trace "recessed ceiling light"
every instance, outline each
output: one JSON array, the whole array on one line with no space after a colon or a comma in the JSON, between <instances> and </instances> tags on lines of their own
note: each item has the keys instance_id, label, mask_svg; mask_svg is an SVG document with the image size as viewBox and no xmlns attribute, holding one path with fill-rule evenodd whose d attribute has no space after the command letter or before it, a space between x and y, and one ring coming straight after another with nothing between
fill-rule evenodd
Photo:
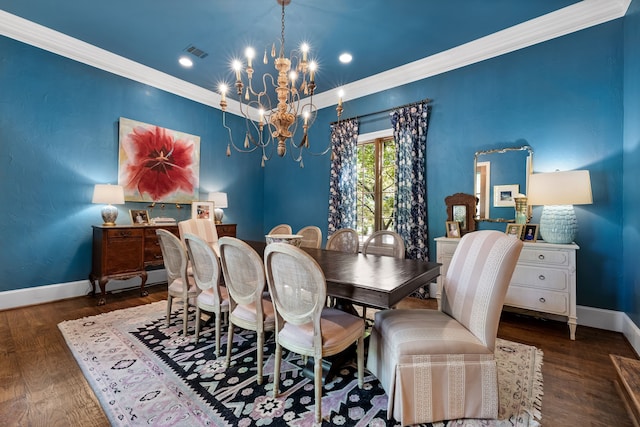
<instances>
[{"instance_id":1,"label":"recessed ceiling light","mask_svg":"<svg viewBox=\"0 0 640 427\"><path fill-rule=\"evenodd\" d=\"M179 58L179 63L184 67L189 68L193 66L193 62L190 58L183 56Z\"/></svg>"},{"instance_id":2,"label":"recessed ceiling light","mask_svg":"<svg viewBox=\"0 0 640 427\"><path fill-rule=\"evenodd\" d=\"M344 52L346 53L342 53L339 57L339 61L346 64L351 62L352 60L352 55L348 53Z\"/></svg>"}]
</instances>

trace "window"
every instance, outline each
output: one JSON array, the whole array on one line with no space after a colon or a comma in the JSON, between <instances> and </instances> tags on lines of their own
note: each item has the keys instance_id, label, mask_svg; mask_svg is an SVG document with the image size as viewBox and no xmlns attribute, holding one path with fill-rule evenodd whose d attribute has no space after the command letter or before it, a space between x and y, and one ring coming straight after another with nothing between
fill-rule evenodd
<instances>
[{"instance_id":1,"label":"window","mask_svg":"<svg viewBox=\"0 0 640 427\"><path fill-rule=\"evenodd\" d=\"M356 168L357 174L356 199L356 229L361 236L369 236L373 231L394 229L394 205L396 193L395 184L396 168L395 164L396 148L394 137L385 137L358 143L357 150L357 164Z\"/></svg>"}]
</instances>

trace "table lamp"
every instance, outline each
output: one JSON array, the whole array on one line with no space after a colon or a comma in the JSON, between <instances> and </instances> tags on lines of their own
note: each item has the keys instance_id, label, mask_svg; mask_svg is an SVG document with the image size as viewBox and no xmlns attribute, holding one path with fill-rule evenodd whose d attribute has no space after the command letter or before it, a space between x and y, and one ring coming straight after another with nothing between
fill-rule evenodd
<instances>
[{"instance_id":1,"label":"table lamp","mask_svg":"<svg viewBox=\"0 0 640 427\"><path fill-rule=\"evenodd\" d=\"M119 185L101 184L96 184L94 188L92 203L97 204L107 204L103 208L101 212L104 223L103 226L114 226L118 215L118 210L113 204L125 204L123 187Z\"/></svg>"},{"instance_id":2,"label":"table lamp","mask_svg":"<svg viewBox=\"0 0 640 427\"><path fill-rule=\"evenodd\" d=\"M543 240L550 243L564 244L573 242L577 231L577 220L573 206L577 204L592 204L592 194L589 170L578 170L571 171L531 174L529 184L528 201L530 205L542 205L543 209L540 221L540 234Z\"/></svg>"},{"instance_id":3,"label":"table lamp","mask_svg":"<svg viewBox=\"0 0 640 427\"><path fill-rule=\"evenodd\" d=\"M221 192L213 192L208 194L208 201L213 202L214 208L214 212L215 224L222 224L223 212L222 208L228 208L227 193Z\"/></svg>"}]
</instances>

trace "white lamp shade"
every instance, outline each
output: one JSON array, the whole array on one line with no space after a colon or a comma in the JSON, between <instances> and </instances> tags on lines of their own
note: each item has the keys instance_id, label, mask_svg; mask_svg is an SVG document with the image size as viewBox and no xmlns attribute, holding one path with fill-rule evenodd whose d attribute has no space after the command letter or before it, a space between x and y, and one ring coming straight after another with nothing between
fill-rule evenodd
<instances>
[{"instance_id":1,"label":"white lamp shade","mask_svg":"<svg viewBox=\"0 0 640 427\"><path fill-rule=\"evenodd\" d=\"M214 206L214 208L228 208L227 193L221 192L213 192L208 194L208 199L206 200L213 202Z\"/></svg>"},{"instance_id":2,"label":"white lamp shade","mask_svg":"<svg viewBox=\"0 0 640 427\"><path fill-rule=\"evenodd\" d=\"M578 170L576 171L568 171L532 174L529 179L528 202L531 205L567 205L592 204L592 193L590 179L590 175L588 170Z\"/></svg>"},{"instance_id":3,"label":"white lamp shade","mask_svg":"<svg viewBox=\"0 0 640 427\"><path fill-rule=\"evenodd\" d=\"M124 196L124 192L123 187L119 185L101 184L96 184L94 188L92 203L99 204L125 204Z\"/></svg>"}]
</instances>

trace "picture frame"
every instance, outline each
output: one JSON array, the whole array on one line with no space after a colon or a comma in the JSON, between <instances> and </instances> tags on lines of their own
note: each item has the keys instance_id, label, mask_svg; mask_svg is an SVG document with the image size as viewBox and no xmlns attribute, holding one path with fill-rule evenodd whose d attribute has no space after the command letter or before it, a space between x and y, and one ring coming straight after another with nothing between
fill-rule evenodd
<instances>
[{"instance_id":1,"label":"picture frame","mask_svg":"<svg viewBox=\"0 0 640 427\"><path fill-rule=\"evenodd\" d=\"M446 221L446 237L453 238L460 238L461 236L460 223L457 221Z\"/></svg>"},{"instance_id":2,"label":"picture frame","mask_svg":"<svg viewBox=\"0 0 640 427\"><path fill-rule=\"evenodd\" d=\"M493 206L496 207L514 207L515 205L514 197L519 193L519 184L513 184L511 185L494 185L493 190L494 201Z\"/></svg>"},{"instance_id":3,"label":"picture frame","mask_svg":"<svg viewBox=\"0 0 640 427\"><path fill-rule=\"evenodd\" d=\"M205 202L197 201L192 203L192 219L206 219L214 221L214 206L213 202Z\"/></svg>"},{"instance_id":4,"label":"picture frame","mask_svg":"<svg viewBox=\"0 0 640 427\"><path fill-rule=\"evenodd\" d=\"M506 228L505 233L510 236L520 239L522 238L525 224L521 224L509 223Z\"/></svg>"},{"instance_id":5,"label":"picture frame","mask_svg":"<svg viewBox=\"0 0 640 427\"><path fill-rule=\"evenodd\" d=\"M149 214L147 210L142 210L130 209L129 211L131 222L134 225L149 225Z\"/></svg>"},{"instance_id":6,"label":"picture frame","mask_svg":"<svg viewBox=\"0 0 640 427\"><path fill-rule=\"evenodd\" d=\"M454 221L459 223L459 229L460 233L459 237L469 232L475 231L476 227L476 222L475 217L478 198L471 194L457 193L452 195L445 197L445 204L447 208L447 221Z\"/></svg>"},{"instance_id":7,"label":"picture frame","mask_svg":"<svg viewBox=\"0 0 640 427\"><path fill-rule=\"evenodd\" d=\"M523 235L522 239L526 242L530 242L534 243L537 241L539 226L538 224L526 224L524 228Z\"/></svg>"}]
</instances>

